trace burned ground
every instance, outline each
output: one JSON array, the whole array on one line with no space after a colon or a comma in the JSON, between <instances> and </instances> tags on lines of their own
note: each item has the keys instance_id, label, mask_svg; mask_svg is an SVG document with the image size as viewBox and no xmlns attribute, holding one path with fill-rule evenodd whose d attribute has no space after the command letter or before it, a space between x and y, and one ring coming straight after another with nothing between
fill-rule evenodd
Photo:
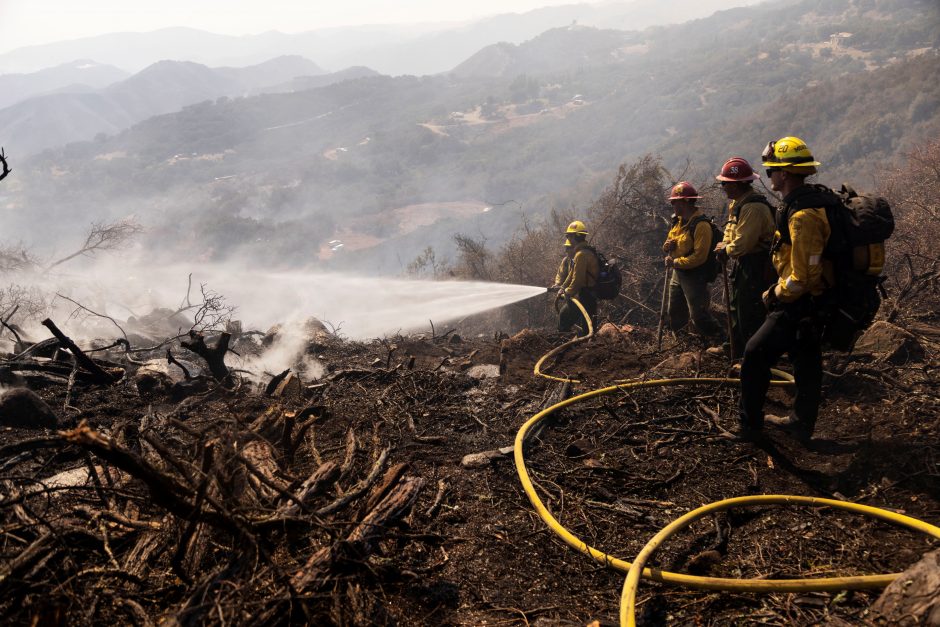
<instances>
[{"instance_id":1,"label":"burned ground","mask_svg":"<svg viewBox=\"0 0 940 627\"><path fill-rule=\"evenodd\" d=\"M512 338L402 337L369 343L321 341L311 348L327 374L283 385L274 395L247 381L188 388L162 380L148 387L119 353L108 358L126 372L115 385L93 384L46 359L10 362L1 369L5 383L31 387L60 416L57 430L6 427L2 434L0 606L4 622L20 624L102 624L577 625L615 623L624 574L602 567L563 545L536 515L520 486L511 457L496 453L481 464L463 464L464 456L511 446L519 426L558 396L562 385L531 375L537 358L569 338L528 330ZM935 523L940 517L939 400L931 340L923 337L925 350L914 356L826 355L825 403L814 442L808 449L774 430L761 447L720 437L734 422L738 391L733 384L624 390L563 409L529 445L526 460L541 497L563 524L591 545L629 561L660 527L697 506L726 497L766 493L824 496L884 507ZM828 510L767 507L740 509L696 523L653 556L657 568L727 577L793 578L897 572L914 563L938 542L888 524ZM639 600L642 624L859 624L879 592L752 594L700 592L643 581ZM670 339L660 352L650 330L625 328L573 347L545 366L557 375L583 378L575 393L633 377L726 376L726 360ZM774 389L769 410L781 414L789 404L789 391Z\"/></svg>"}]
</instances>

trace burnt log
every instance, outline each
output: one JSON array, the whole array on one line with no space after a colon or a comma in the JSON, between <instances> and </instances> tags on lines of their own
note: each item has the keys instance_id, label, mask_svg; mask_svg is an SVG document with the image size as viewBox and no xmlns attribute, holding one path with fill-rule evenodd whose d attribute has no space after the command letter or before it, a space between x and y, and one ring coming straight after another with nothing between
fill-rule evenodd
<instances>
[{"instance_id":1,"label":"burnt log","mask_svg":"<svg viewBox=\"0 0 940 627\"><path fill-rule=\"evenodd\" d=\"M397 523L410 512L426 480L419 477L402 477L400 483L396 486L371 510L345 539L330 546L322 548L315 552L302 568L293 575L290 583L298 593L310 588L318 588L329 580L328 576L333 569L351 559L360 561L371 553L388 528Z\"/></svg>"},{"instance_id":2,"label":"burnt log","mask_svg":"<svg viewBox=\"0 0 940 627\"><path fill-rule=\"evenodd\" d=\"M275 457L275 450L271 444L261 439L256 439L247 443L237 455L240 460L246 465L248 472L246 477L248 486L252 488L257 497L263 501L270 501L286 491L286 484L277 476L278 466Z\"/></svg>"},{"instance_id":3,"label":"burnt log","mask_svg":"<svg viewBox=\"0 0 940 627\"><path fill-rule=\"evenodd\" d=\"M41 536L30 544L26 549L22 551L14 558L10 560L6 560L0 567L0 587L4 586L8 581L15 578L21 573L34 564L47 553L55 548L56 542L55 534L51 532L46 532Z\"/></svg>"},{"instance_id":4,"label":"burnt log","mask_svg":"<svg viewBox=\"0 0 940 627\"><path fill-rule=\"evenodd\" d=\"M891 583L873 605L871 609L875 624L923 626L940 624L940 551L933 551L925 556Z\"/></svg>"},{"instance_id":5,"label":"burnt log","mask_svg":"<svg viewBox=\"0 0 940 627\"><path fill-rule=\"evenodd\" d=\"M335 461L327 461L316 469L301 485L297 493L298 502L287 503L280 508L280 513L284 516L289 517L298 515L302 509L308 506L315 497L325 493L340 478L340 467Z\"/></svg>"},{"instance_id":6,"label":"burnt log","mask_svg":"<svg viewBox=\"0 0 940 627\"><path fill-rule=\"evenodd\" d=\"M367 498L365 507L366 511L372 511L378 504L400 480L403 475L410 469L410 464L406 463L399 463L387 470L382 480L375 485Z\"/></svg>"},{"instance_id":7,"label":"burnt log","mask_svg":"<svg viewBox=\"0 0 940 627\"><path fill-rule=\"evenodd\" d=\"M180 519L189 520L195 517L209 525L237 534L243 534L244 528L213 502L215 512L196 507L193 502L195 495L193 490L170 475L159 470L146 461L120 446L111 438L93 430L83 423L75 429L59 433L66 441L82 447L146 484L154 503Z\"/></svg>"},{"instance_id":8,"label":"burnt log","mask_svg":"<svg viewBox=\"0 0 940 627\"><path fill-rule=\"evenodd\" d=\"M42 321L42 325L47 327L59 342L62 347L71 352L81 367L92 374L96 382L108 385L115 383L119 378L106 371L99 366L92 360L68 337L59 329L52 320L48 318Z\"/></svg>"},{"instance_id":9,"label":"burnt log","mask_svg":"<svg viewBox=\"0 0 940 627\"><path fill-rule=\"evenodd\" d=\"M282 372L272 377L271 381L267 385L264 392L266 396L272 396L282 381L291 373L291 369L289 368Z\"/></svg>"}]
</instances>

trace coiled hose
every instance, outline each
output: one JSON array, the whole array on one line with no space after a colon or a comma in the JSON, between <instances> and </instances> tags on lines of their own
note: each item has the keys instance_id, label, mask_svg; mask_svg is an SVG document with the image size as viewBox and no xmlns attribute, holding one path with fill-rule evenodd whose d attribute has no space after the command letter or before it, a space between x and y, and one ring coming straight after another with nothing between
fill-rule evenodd
<instances>
[{"instance_id":1,"label":"coiled hose","mask_svg":"<svg viewBox=\"0 0 940 627\"><path fill-rule=\"evenodd\" d=\"M770 505L803 505L819 507L831 507L869 516L910 528L940 539L940 528L920 520L878 508L848 502L812 497L780 495L758 495L727 499L709 504L692 511L675 520L660 531L646 544L632 563L600 551L574 535L554 518L537 495L525 464L524 447L529 432L544 419L561 409L582 401L633 388L726 383L741 383L738 378L704 377L642 380L624 380L613 385L576 395L540 411L523 424L517 433L514 444L514 458L516 469L526 495L540 517L564 543L600 563L627 574L621 597L620 614L621 625L635 626L635 598L641 578L703 590L746 592L801 592L877 588L886 586L901 573L809 579L739 579L697 576L648 568L644 565L662 543L703 516L741 506ZM554 381L578 383L575 379L557 377L543 373L541 369L545 361L563 350L591 338L594 330L589 316L578 299L571 299L587 321L588 335L567 342L543 355L534 366L534 374ZM770 385L788 386L793 384L792 376L774 369L775 378Z\"/></svg>"}]
</instances>

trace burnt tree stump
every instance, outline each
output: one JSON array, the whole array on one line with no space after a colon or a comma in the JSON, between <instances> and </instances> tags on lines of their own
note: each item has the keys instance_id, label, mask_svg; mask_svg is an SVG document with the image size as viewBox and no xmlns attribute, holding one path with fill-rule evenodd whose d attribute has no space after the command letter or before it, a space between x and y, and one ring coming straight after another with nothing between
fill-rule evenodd
<instances>
[{"instance_id":1,"label":"burnt tree stump","mask_svg":"<svg viewBox=\"0 0 940 627\"><path fill-rule=\"evenodd\" d=\"M212 375L218 382L226 382L230 380L230 372L224 362L224 358L229 349L229 343L231 339L231 335L225 332L221 333L212 347L207 346L204 335L195 331L189 331L190 341L182 341L180 346L200 356L205 360Z\"/></svg>"}]
</instances>

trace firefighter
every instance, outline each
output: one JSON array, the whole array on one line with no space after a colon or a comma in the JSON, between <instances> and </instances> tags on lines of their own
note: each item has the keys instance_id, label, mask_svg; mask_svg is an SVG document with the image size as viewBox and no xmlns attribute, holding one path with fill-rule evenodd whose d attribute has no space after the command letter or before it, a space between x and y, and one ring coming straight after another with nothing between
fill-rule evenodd
<instances>
[{"instance_id":1,"label":"firefighter","mask_svg":"<svg viewBox=\"0 0 940 627\"><path fill-rule=\"evenodd\" d=\"M785 429L803 443L808 445L814 431L821 399L822 361L820 344L822 299L825 287L833 283L832 267L821 257L831 232L825 208L834 202L832 191L806 184L806 178L816 173L819 164L803 140L792 136L769 142L762 155L771 188L783 196L783 206L776 212L776 232L771 250L773 263L778 275L777 281L763 293L762 299L768 311L767 318L746 345L741 371L740 436L752 440L766 423ZM764 415L763 408L771 376L770 369L786 351L790 354L796 389L792 412L786 417Z\"/></svg>"},{"instance_id":2,"label":"firefighter","mask_svg":"<svg viewBox=\"0 0 940 627\"><path fill-rule=\"evenodd\" d=\"M775 211L765 197L752 188L752 181L759 179L748 162L740 157L733 157L725 162L716 178L729 201L728 216L723 239L716 247L717 258L724 264L731 260L730 314L732 339L731 346L732 359L739 359L748 340L763 323L766 313L762 300L762 294L776 276L770 261L770 251L775 229Z\"/></svg>"},{"instance_id":3,"label":"firefighter","mask_svg":"<svg viewBox=\"0 0 940 627\"><path fill-rule=\"evenodd\" d=\"M674 331L681 329L691 320L696 331L703 336L717 336L721 334L720 328L710 312L711 290L704 272L709 253L717 242L712 241L712 226L696 206L696 200L701 198L692 184L682 181L675 185L669 198L675 214L673 225L662 248L665 254L664 263L666 267L673 269L669 290L668 320L670 328ZM694 233L689 229L694 223Z\"/></svg>"},{"instance_id":4,"label":"firefighter","mask_svg":"<svg viewBox=\"0 0 940 627\"><path fill-rule=\"evenodd\" d=\"M577 219L568 225L566 232L566 239L571 245L571 262L567 275L561 282L556 298L556 307L561 300L558 331L567 332L576 324L579 328L578 335L582 336L588 333L587 325L583 315L578 307L570 301L574 297L581 303L590 317L593 325L597 309L597 300L593 289L599 274L599 263L596 255L586 240L588 232L584 223Z\"/></svg>"},{"instance_id":5,"label":"firefighter","mask_svg":"<svg viewBox=\"0 0 940 627\"><path fill-rule=\"evenodd\" d=\"M557 270L554 283L550 289L552 291L558 292L568 275L572 267L574 252L574 248L570 239L566 236L564 244L564 255Z\"/></svg>"}]
</instances>

